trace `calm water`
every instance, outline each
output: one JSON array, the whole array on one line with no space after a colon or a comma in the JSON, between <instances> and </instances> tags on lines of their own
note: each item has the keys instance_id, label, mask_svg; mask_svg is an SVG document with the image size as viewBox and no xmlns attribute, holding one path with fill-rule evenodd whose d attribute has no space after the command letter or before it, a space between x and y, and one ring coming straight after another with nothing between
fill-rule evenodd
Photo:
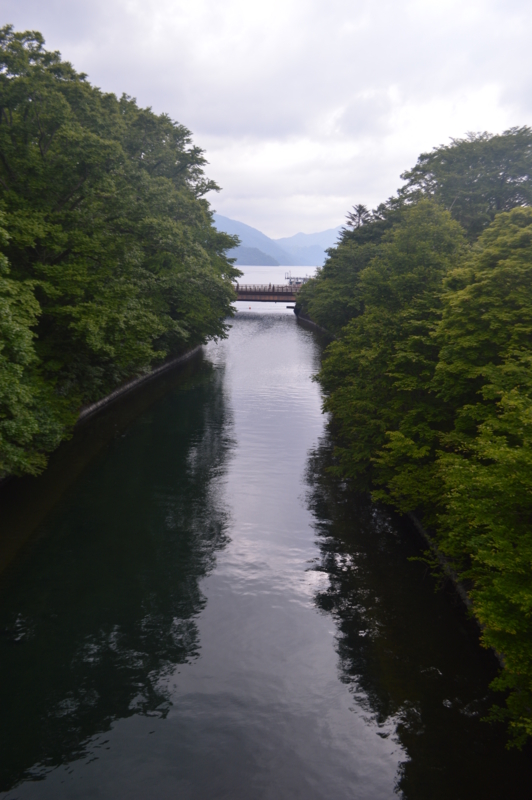
<instances>
[{"instance_id":1,"label":"calm water","mask_svg":"<svg viewBox=\"0 0 532 800\"><path fill-rule=\"evenodd\" d=\"M414 800L495 800L532 797L531 755L505 751L502 731L479 721L491 701L487 687L497 668L491 656L479 648L475 632L451 594L436 593L423 564L406 560L420 551L409 527L329 477L330 450L317 385L310 379L319 362L320 342L281 307L267 316L240 310L227 341L207 347L204 358L185 373L147 390L88 424L54 460L47 476L11 487L12 503L4 501L5 535L20 535L42 515L36 534L2 575L0 582L0 699L2 704L0 798L51 800L82 798L182 800L383 800L398 796Z\"/></svg>"}]
</instances>

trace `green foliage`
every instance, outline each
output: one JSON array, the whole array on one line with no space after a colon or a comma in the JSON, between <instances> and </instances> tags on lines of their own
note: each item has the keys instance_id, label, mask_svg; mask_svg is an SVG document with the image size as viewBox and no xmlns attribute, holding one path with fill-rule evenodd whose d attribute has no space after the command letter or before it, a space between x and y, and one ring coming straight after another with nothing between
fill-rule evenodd
<instances>
[{"instance_id":1,"label":"green foliage","mask_svg":"<svg viewBox=\"0 0 532 800\"><path fill-rule=\"evenodd\" d=\"M383 236L392 226L397 219L402 203L392 199L370 214L363 206L355 206L355 213L348 215L348 227L343 230L339 245L328 250L328 258L324 266L318 272L315 278L304 285L298 295L298 308L335 336L339 335L343 327L354 317L358 316L363 310L363 300L359 286L360 274L375 255Z\"/></svg>"},{"instance_id":2,"label":"green foliage","mask_svg":"<svg viewBox=\"0 0 532 800\"><path fill-rule=\"evenodd\" d=\"M422 154L413 168L401 176L406 182L396 195L371 212L359 203L347 215L347 223L338 246L328 251L329 258L315 278L303 287L298 298L299 308L321 326L337 337L350 319L361 313L363 306L358 283L359 275L373 257L383 236L397 221L402 209L428 197L448 210L464 229L469 242L474 241L498 213L527 205L532 202L532 129L525 127L511 129L499 135L469 134L466 138L452 140L451 144L438 147L431 152Z\"/></svg>"},{"instance_id":3,"label":"green foliage","mask_svg":"<svg viewBox=\"0 0 532 800\"><path fill-rule=\"evenodd\" d=\"M415 167L401 176L407 182L401 191L403 195L430 195L451 212L464 228L470 240L474 240L494 218L496 214L517 207L529 205L532 200L532 130L524 125L520 128L513 128L499 135L492 135L487 133L469 134L465 139L452 139L451 144L434 148L432 152L421 154Z\"/></svg>"},{"instance_id":4,"label":"green foliage","mask_svg":"<svg viewBox=\"0 0 532 800\"><path fill-rule=\"evenodd\" d=\"M327 348L320 376L338 440L339 471L373 490L373 496L403 511L415 511L434 533L436 546L451 560L452 567L469 586L473 611L482 627L482 642L502 655L504 667L494 686L507 691L506 708L493 710L492 718L508 720L514 744L521 745L532 732L532 209L526 207L528 179L523 165L530 131L521 128L498 137L474 137L451 145L457 152L436 151L434 171L448 169L450 175L402 196L384 220L365 219L363 214L353 215L357 227L347 232L317 280L305 287L307 307L324 313L332 300L343 307L334 311L333 328L338 338ZM427 195L445 201L454 179L459 180L463 155L478 154L483 147L487 174L473 179L479 193L467 195L470 173L464 166L463 193L456 213L466 230ZM491 202L489 188L494 182L493 164L515 145L522 155L501 174L501 194ZM498 208L515 205L510 211L497 214L472 246L465 241L482 228ZM364 265L359 262L372 234L372 254ZM349 320L341 330L335 328L343 313ZM522 176L512 182L507 175Z\"/></svg>"},{"instance_id":5,"label":"green foliage","mask_svg":"<svg viewBox=\"0 0 532 800\"><path fill-rule=\"evenodd\" d=\"M339 451L342 469L347 475L367 478L367 482L386 484L400 505L418 505L418 493L423 495L432 476L427 467L437 443L438 422L445 411L427 397L427 387L432 378L437 360L437 348L430 335L437 321L443 279L466 247L460 226L432 202L426 200L403 210L399 221L385 235L376 255L359 277L359 290L364 306L364 313L351 320L338 340L328 348L320 376L328 395L325 407L332 413L343 443ZM404 496L403 473L398 484L397 465L408 464L409 499Z\"/></svg>"},{"instance_id":6,"label":"green foliage","mask_svg":"<svg viewBox=\"0 0 532 800\"><path fill-rule=\"evenodd\" d=\"M532 732L532 241L532 209L526 208L499 215L480 239L477 247L463 267L452 274L444 300L444 311L436 336L441 353L434 383L435 390L455 407L454 428L443 436L437 467L444 489L445 502L439 518L439 539L441 548L464 566L464 575L475 582L471 595L476 615L483 626L483 641L504 655L505 671L497 685L513 689L507 711L517 743Z\"/></svg>"},{"instance_id":7,"label":"green foliage","mask_svg":"<svg viewBox=\"0 0 532 800\"><path fill-rule=\"evenodd\" d=\"M46 462L42 451L57 446L62 434L62 425L56 413L61 402L53 402L52 394L40 376L38 372L32 327L36 324L40 310L34 296L32 283L25 281L11 280L7 258L0 253L0 474L20 474L27 472L34 474L40 471ZM6 247L8 240L7 231L0 225L0 245ZM5 220L0 214L0 223Z\"/></svg>"},{"instance_id":8,"label":"green foliage","mask_svg":"<svg viewBox=\"0 0 532 800\"><path fill-rule=\"evenodd\" d=\"M149 368L153 363L213 337L224 336L234 294L231 280L239 274L224 253L237 242L214 228L208 204L201 196L216 186L203 176L203 151L192 145L190 131L169 118L138 107L133 99L106 94L95 88L56 53L46 52L40 33L14 33L10 25L0 30L0 199L10 240L3 245L11 270L6 296L26 309L25 326L30 329L25 368L38 374L64 435L81 405L100 398L122 381ZM46 450L57 444L57 436L47 437ZM24 448L33 436L28 423ZM41 452L32 468L45 463Z\"/></svg>"}]
</instances>

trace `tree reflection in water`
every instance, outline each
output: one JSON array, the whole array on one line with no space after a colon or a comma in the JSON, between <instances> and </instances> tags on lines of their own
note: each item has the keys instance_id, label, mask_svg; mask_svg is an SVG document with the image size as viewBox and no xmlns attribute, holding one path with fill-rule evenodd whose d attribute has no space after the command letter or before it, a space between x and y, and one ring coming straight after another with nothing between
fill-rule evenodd
<instances>
[{"instance_id":1,"label":"tree reflection in water","mask_svg":"<svg viewBox=\"0 0 532 800\"><path fill-rule=\"evenodd\" d=\"M0 789L5 791L25 779L39 780L51 768L84 756L89 738L109 729L113 721L136 714L165 716L171 701L160 680L179 664L197 657L200 645L195 618L205 604L198 581L213 568L217 551L226 544L226 514L217 490L232 443L227 437L230 424L219 377L206 374L203 382L196 377L190 389L172 393L152 411L148 411L89 468L47 523L44 531L20 565L14 565L3 584L1 630L0 688L2 711L2 767Z\"/></svg>"},{"instance_id":2,"label":"tree reflection in water","mask_svg":"<svg viewBox=\"0 0 532 800\"><path fill-rule=\"evenodd\" d=\"M393 737L408 756L399 768L396 791L407 800L466 800L509 797L515 800L532 797L532 775L530 754L504 750L505 732L480 721L492 703L501 700L487 689L498 668L494 656L479 647L477 631L449 586L445 591L434 592L434 582L422 563L408 561L408 557L420 555L423 548L412 527L385 508L372 504L367 495L356 494L353 487L333 477L328 469L333 464L332 443L325 437L309 459L307 473L309 507L314 515L322 559L315 567L328 575L328 588L315 594L316 605L335 619L341 680L350 685L357 707L363 709L381 737Z\"/></svg>"}]
</instances>

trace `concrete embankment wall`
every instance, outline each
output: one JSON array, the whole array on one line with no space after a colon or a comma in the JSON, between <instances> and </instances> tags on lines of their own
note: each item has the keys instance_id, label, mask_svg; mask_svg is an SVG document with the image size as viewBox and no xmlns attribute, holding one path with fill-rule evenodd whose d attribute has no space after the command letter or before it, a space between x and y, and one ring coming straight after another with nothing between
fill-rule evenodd
<instances>
[{"instance_id":1,"label":"concrete embankment wall","mask_svg":"<svg viewBox=\"0 0 532 800\"><path fill-rule=\"evenodd\" d=\"M172 370L178 366L188 362L202 350L202 344L197 346L178 357L170 360L143 375L133 378L120 386L108 395L102 398L94 403L82 408L79 414L76 426L84 422L90 417L107 407L115 401L119 399L141 386L153 380L163 374ZM0 490L15 477L14 476L9 475L0 478Z\"/></svg>"},{"instance_id":2,"label":"concrete embankment wall","mask_svg":"<svg viewBox=\"0 0 532 800\"><path fill-rule=\"evenodd\" d=\"M297 309L294 310L298 321L304 326L318 331L331 339L335 338L329 331L316 323L304 312Z\"/></svg>"},{"instance_id":3,"label":"concrete embankment wall","mask_svg":"<svg viewBox=\"0 0 532 800\"><path fill-rule=\"evenodd\" d=\"M84 421L112 403L142 385L175 368L179 365L184 364L201 351L202 345L199 345L180 356L166 362L158 367L143 375L134 378L122 385L105 397L94 403L81 409L77 423L78 424Z\"/></svg>"},{"instance_id":4,"label":"concrete embankment wall","mask_svg":"<svg viewBox=\"0 0 532 800\"><path fill-rule=\"evenodd\" d=\"M194 359L201 357L202 346L198 346L178 357L170 360L147 373L128 381L100 400L81 410L75 430L76 434L71 440L66 440L51 454L47 468L38 476L9 477L0 487L0 574L33 537L34 533L77 478L109 442L124 430L155 401L161 397L175 381L179 381L182 373L195 370Z\"/></svg>"}]
</instances>

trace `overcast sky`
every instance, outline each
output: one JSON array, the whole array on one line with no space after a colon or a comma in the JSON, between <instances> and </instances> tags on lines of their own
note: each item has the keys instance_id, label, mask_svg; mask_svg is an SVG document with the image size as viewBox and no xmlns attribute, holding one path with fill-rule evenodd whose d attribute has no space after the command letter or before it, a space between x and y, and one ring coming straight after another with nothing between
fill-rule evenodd
<instances>
[{"instance_id":1,"label":"overcast sky","mask_svg":"<svg viewBox=\"0 0 532 800\"><path fill-rule=\"evenodd\" d=\"M400 173L414 164L419 153L471 131L500 132L514 125L532 124L532 2L525 0L271 0L263 4L249 0L10 0L0 0L1 22L14 24L17 30L34 29L42 31L49 49L57 49L95 84L105 90L135 96L140 104L168 114L192 130L195 142L205 149L209 163L207 173L223 190L209 198L217 212L253 225L274 238L341 225L350 206L359 201L373 207L400 186Z\"/></svg>"}]
</instances>

